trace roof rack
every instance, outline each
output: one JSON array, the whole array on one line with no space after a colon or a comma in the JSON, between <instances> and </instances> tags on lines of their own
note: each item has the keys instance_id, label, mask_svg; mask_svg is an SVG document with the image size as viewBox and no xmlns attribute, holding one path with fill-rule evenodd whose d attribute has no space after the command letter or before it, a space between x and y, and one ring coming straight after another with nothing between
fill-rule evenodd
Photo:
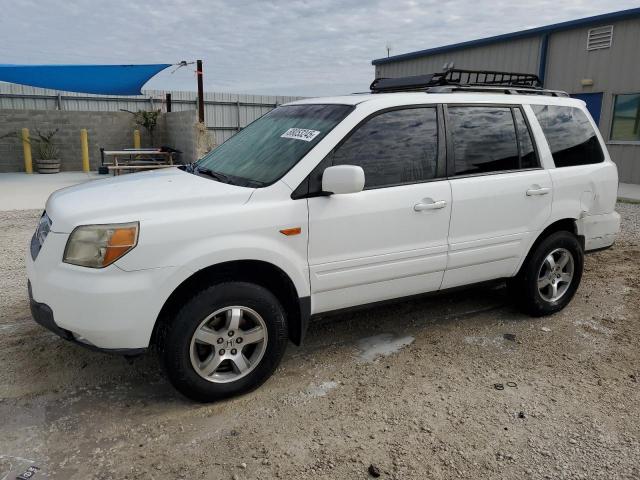
<instances>
[{"instance_id":1,"label":"roof rack","mask_svg":"<svg viewBox=\"0 0 640 480\"><path fill-rule=\"evenodd\" d=\"M565 92L543 89L542 84L537 75L533 74L496 71L478 70L447 69L443 72L423 75L397 78L379 78L374 80L369 89L374 93L417 91L425 91L429 93L441 93L459 91L488 92L514 94L530 94L560 96L568 96Z\"/></svg>"}]
</instances>

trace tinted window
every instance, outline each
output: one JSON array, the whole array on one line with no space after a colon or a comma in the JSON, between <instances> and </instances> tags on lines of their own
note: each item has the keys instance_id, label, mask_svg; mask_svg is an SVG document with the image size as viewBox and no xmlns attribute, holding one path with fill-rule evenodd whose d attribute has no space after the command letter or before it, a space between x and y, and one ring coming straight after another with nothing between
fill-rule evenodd
<instances>
[{"instance_id":1,"label":"tinted window","mask_svg":"<svg viewBox=\"0 0 640 480\"><path fill-rule=\"evenodd\" d=\"M614 111L611 134L611 140L620 141L640 141L640 94L624 94L615 96L614 105Z\"/></svg>"},{"instance_id":2,"label":"tinted window","mask_svg":"<svg viewBox=\"0 0 640 480\"><path fill-rule=\"evenodd\" d=\"M522 113L519 108L514 108L513 111L517 129L521 160L520 167L524 169L531 168L535 168L539 166L538 161L529 130Z\"/></svg>"},{"instance_id":3,"label":"tinted window","mask_svg":"<svg viewBox=\"0 0 640 480\"><path fill-rule=\"evenodd\" d=\"M349 113L354 109L350 106L333 104L287 105L278 107L249 125L198 161L198 166L221 173L237 184L257 187L273 183L288 171Z\"/></svg>"},{"instance_id":4,"label":"tinted window","mask_svg":"<svg viewBox=\"0 0 640 480\"><path fill-rule=\"evenodd\" d=\"M578 108L563 106L539 105L531 105L545 135L553 156L556 167L562 167L598 163L604 161L604 156L595 132L584 112Z\"/></svg>"},{"instance_id":5,"label":"tinted window","mask_svg":"<svg viewBox=\"0 0 640 480\"><path fill-rule=\"evenodd\" d=\"M449 128L453 139L455 166L455 175L461 175L519 169L519 155L516 137L516 132L510 107L463 107L449 106Z\"/></svg>"},{"instance_id":6,"label":"tinted window","mask_svg":"<svg viewBox=\"0 0 640 480\"><path fill-rule=\"evenodd\" d=\"M389 111L375 116L362 125L334 152L333 165L347 164L361 166L365 173L365 188L370 188L418 182L434 178L436 173L438 150L438 136L437 113L434 107Z\"/></svg>"}]
</instances>

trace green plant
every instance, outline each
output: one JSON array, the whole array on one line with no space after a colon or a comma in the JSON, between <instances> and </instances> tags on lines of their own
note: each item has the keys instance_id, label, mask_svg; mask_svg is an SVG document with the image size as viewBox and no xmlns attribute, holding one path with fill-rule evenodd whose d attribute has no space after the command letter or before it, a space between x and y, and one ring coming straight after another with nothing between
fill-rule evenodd
<instances>
[{"instance_id":1,"label":"green plant","mask_svg":"<svg viewBox=\"0 0 640 480\"><path fill-rule=\"evenodd\" d=\"M137 112L133 112L128 110L122 110L133 115L135 124L139 126L144 128L148 133L152 143L153 143L154 139L154 133L157 126L158 118L162 110L156 110L149 111L143 110L138 110Z\"/></svg>"},{"instance_id":2,"label":"green plant","mask_svg":"<svg viewBox=\"0 0 640 480\"><path fill-rule=\"evenodd\" d=\"M53 139L60 129L50 130L44 133L43 133L36 129L36 137L28 139L29 144L33 146L41 160L55 160L59 159L59 148L53 143ZM21 139L20 132L14 131L16 132L10 132L0 136L0 139L5 138L12 138Z\"/></svg>"},{"instance_id":3,"label":"green plant","mask_svg":"<svg viewBox=\"0 0 640 480\"><path fill-rule=\"evenodd\" d=\"M45 160L50 160L59 159L59 148L53 143L53 139L60 129L56 129L43 133L38 130L36 132L37 137L31 140L31 144L35 143L35 148L40 159Z\"/></svg>"}]
</instances>

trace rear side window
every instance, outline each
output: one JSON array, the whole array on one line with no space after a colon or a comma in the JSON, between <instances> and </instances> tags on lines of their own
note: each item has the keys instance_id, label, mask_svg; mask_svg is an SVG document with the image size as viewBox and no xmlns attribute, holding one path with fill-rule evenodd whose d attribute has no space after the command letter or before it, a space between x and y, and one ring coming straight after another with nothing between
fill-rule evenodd
<instances>
[{"instance_id":1,"label":"rear side window","mask_svg":"<svg viewBox=\"0 0 640 480\"><path fill-rule=\"evenodd\" d=\"M556 167L563 167L599 163L604 161L604 155L595 132L587 117L581 109L575 107L548 105L531 105L547 139Z\"/></svg>"},{"instance_id":2,"label":"rear side window","mask_svg":"<svg viewBox=\"0 0 640 480\"><path fill-rule=\"evenodd\" d=\"M519 156L518 145L512 112L510 107L469 106L448 106L449 130L452 134L455 169L455 175L464 175L486 173L507 170L515 170L519 168Z\"/></svg>"},{"instance_id":3,"label":"rear side window","mask_svg":"<svg viewBox=\"0 0 640 480\"><path fill-rule=\"evenodd\" d=\"M388 111L371 118L363 124L340 146L333 153L333 165L354 165L362 167L365 173L365 188L374 188L426 181L436 176L438 153L438 131L437 112L435 106Z\"/></svg>"}]
</instances>

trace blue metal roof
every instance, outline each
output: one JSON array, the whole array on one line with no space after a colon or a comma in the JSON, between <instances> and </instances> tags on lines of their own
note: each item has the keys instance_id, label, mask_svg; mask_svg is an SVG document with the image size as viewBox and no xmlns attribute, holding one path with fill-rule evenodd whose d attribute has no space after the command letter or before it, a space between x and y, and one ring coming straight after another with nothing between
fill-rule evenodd
<instances>
[{"instance_id":1,"label":"blue metal roof","mask_svg":"<svg viewBox=\"0 0 640 480\"><path fill-rule=\"evenodd\" d=\"M448 52L461 49L486 45L508 40L530 37L565 30L596 24L640 16L640 8L634 8L625 10L598 15L544 26L490 37L422 50L373 60L372 65L378 65L413 59L434 54Z\"/></svg>"}]
</instances>

